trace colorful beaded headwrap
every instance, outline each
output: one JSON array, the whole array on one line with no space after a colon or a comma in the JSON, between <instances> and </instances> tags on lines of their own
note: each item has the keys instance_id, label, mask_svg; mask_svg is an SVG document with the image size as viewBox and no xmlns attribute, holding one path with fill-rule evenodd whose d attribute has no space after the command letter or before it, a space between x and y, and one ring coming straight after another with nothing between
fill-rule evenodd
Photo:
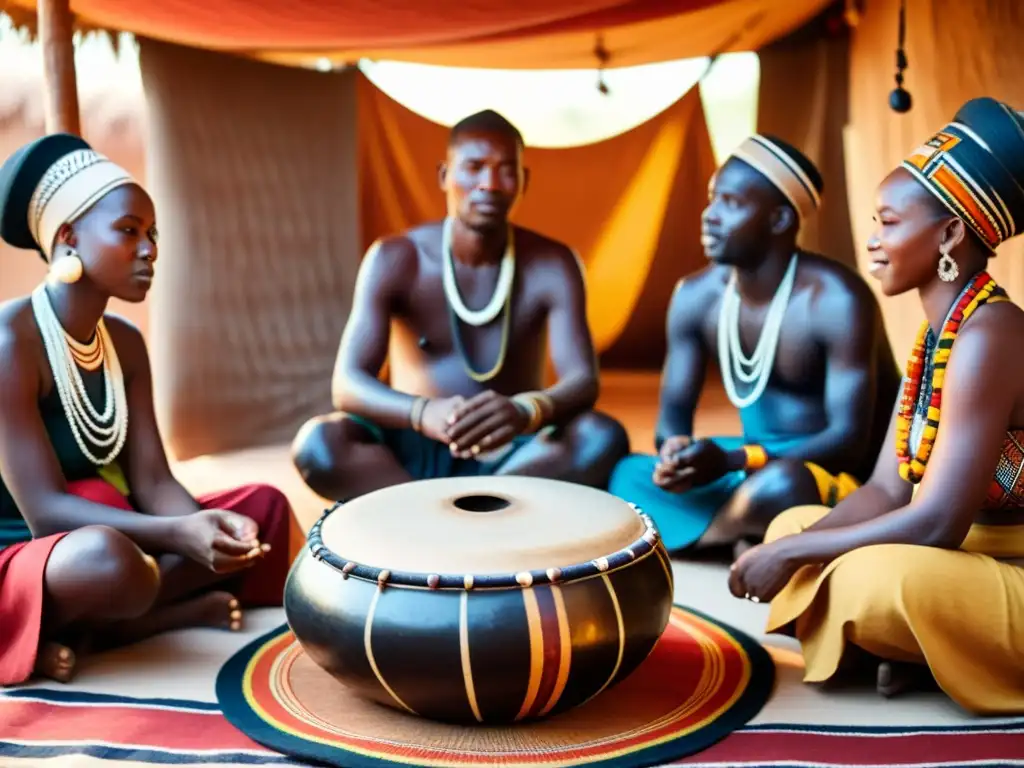
<instances>
[{"instance_id":1,"label":"colorful beaded headwrap","mask_svg":"<svg viewBox=\"0 0 1024 768\"><path fill-rule=\"evenodd\" d=\"M36 249L48 262L57 232L62 225L76 220L112 189L135 181L127 171L96 152L81 138L67 134L52 134L22 147L0 167L0 237L15 247Z\"/></svg>"},{"instance_id":2,"label":"colorful beaded headwrap","mask_svg":"<svg viewBox=\"0 0 1024 768\"><path fill-rule=\"evenodd\" d=\"M787 144L775 138L762 135L753 135L746 139L731 153L731 157L741 160L759 172L781 192L795 209L802 224L816 213L821 203L821 178L814 172L815 179L809 170L815 168L809 159Z\"/></svg>"},{"instance_id":3,"label":"colorful beaded headwrap","mask_svg":"<svg viewBox=\"0 0 1024 768\"><path fill-rule=\"evenodd\" d=\"M918 148L901 165L910 172L956 216L963 220L988 248L994 251L1001 243L1017 234L1024 214L1024 118L1008 106L993 99L985 97L971 100L960 109L952 121Z\"/></svg>"}]
</instances>

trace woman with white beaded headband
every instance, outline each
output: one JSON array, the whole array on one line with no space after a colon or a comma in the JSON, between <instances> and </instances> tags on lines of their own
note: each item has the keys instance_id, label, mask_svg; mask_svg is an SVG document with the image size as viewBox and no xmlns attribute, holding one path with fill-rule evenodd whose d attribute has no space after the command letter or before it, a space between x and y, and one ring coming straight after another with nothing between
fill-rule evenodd
<instances>
[{"instance_id":1,"label":"woman with white beaded headband","mask_svg":"<svg viewBox=\"0 0 1024 768\"><path fill-rule=\"evenodd\" d=\"M126 320L106 313L109 299L143 302L154 277L158 253L155 209L150 197L128 174L77 137L57 133L22 147L0 167L0 235L10 246L37 251L49 264L47 278L29 295L0 306L0 490L0 686L21 683L37 673L66 682L73 674L76 650L122 645L171 628L205 625L239 630L244 605L280 605L288 566L288 539L293 520L287 500L274 488L253 485L194 499L171 474L154 416L148 354L141 333Z\"/></svg>"}]
</instances>

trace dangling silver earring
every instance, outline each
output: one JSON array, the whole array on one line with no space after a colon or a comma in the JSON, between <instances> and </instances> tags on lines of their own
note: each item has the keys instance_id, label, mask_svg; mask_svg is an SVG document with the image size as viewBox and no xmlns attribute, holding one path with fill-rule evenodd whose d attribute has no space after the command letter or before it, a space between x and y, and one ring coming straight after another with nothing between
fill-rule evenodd
<instances>
[{"instance_id":1,"label":"dangling silver earring","mask_svg":"<svg viewBox=\"0 0 1024 768\"><path fill-rule=\"evenodd\" d=\"M939 260L937 272L940 279L945 282L953 282L959 275L959 269L957 263L947 252L940 250L941 256Z\"/></svg>"}]
</instances>

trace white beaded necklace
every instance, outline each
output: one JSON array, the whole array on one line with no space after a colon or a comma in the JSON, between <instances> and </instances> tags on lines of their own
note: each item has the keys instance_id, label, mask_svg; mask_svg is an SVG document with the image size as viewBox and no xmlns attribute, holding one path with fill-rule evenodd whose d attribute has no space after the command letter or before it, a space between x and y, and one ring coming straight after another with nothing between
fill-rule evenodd
<instances>
[{"instance_id":1,"label":"white beaded necklace","mask_svg":"<svg viewBox=\"0 0 1024 768\"><path fill-rule=\"evenodd\" d=\"M786 308L794 286L799 254L794 253L769 307L756 348L749 358L743 352L740 335L740 315L741 301L736 285L736 275L734 271L723 294L717 332L720 369L727 395L736 408L741 409L755 402L761 395L766 387L772 371ZM747 395L739 397L733 377L753 386Z\"/></svg>"},{"instance_id":2,"label":"white beaded necklace","mask_svg":"<svg viewBox=\"0 0 1024 768\"><path fill-rule=\"evenodd\" d=\"M78 347L87 347L69 337L52 307L43 284L32 292L32 307L44 344L56 387L70 428L81 451L91 462L101 467L107 465L119 454L127 438L128 413L123 374L116 352L102 318L97 327L95 340L99 346L99 363L103 365L105 407L103 413L98 412L89 398L76 360L78 356L72 342ZM97 456L91 448L103 449L109 447L109 452L104 456Z\"/></svg>"},{"instance_id":3,"label":"white beaded necklace","mask_svg":"<svg viewBox=\"0 0 1024 768\"><path fill-rule=\"evenodd\" d=\"M502 260L498 279L490 302L480 310L471 310L464 304L457 285L454 268L454 258L451 245L453 220L449 217L444 220L442 242L443 282L446 297L455 312L462 321L473 326L483 326L493 321L510 297L515 269L515 253L512 227L509 224L506 248Z\"/></svg>"}]
</instances>

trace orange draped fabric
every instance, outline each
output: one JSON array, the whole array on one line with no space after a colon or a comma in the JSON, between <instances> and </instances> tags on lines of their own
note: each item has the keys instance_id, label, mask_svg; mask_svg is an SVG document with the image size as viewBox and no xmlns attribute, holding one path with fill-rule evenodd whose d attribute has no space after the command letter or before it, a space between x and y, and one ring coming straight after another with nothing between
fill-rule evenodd
<instances>
[{"instance_id":1,"label":"orange draped fabric","mask_svg":"<svg viewBox=\"0 0 1024 768\"><path fill-rule=\"evenodd\" d=\"M800 26L828 5L831 0L784 0L767 3L763 0L720 0L715 3L660 17L621 19L602 26L564 24L522 29L503 35L455 40L445 44L410 44L403 46L376 46L369 42L349 47L328 48L311 53L303 50L270 50L255 52L258 56L286 64L311 63L315 57L325 57L335 62L351 62L362 58L395 60L447 66L529 69L572 68L596 68L599 63L595 50L598 40L608 55L608 66L621 67L724 53L755 50Z\"/></svg>"},{"instance_id":2,"label":"orange draped fabric","mask_svg":"<svg viewBox=\"0 0 1024 768\"><path fill-rule=\"evenodd\" d=\"M514 217L516 223L558 239L576 250L585 266L588 295L588 320L597 348L606 364L659 367L663 357L665 314L674 282L705 263L699 241L700 218L714 162L698 89L694 88L660 115L627 133L590 145L564 149L527 148L524 161L530 170L530 186ZM437 166L445 157L448 129L414 114L360 76L358 96L361 215L363 248L367 248L378 238L445 215L444 199L438 183Z\"/></svg>"},{"instance_id":3,"label":"orange draped fabric","mask_svg":"<svg viewBox=\"0 0 1024 768\"><path fill-rule=\"evenodd\" d=\"M608 66L623 66L734 51L753 50L797 27L829 4L831 0L562 0L346 0L162 0L156 3L133 0L70 0L80 26L128 31L137 35L193 47L237 52L283 63L310 65L323 56L338 62L353 62L360 58L391 59L456 66L516 68L594 68L599 64L594 52L598 36L611 57ZM32 23L25 15L36 8L36 0L0 0L0 9L7 7L20 22Z\"/></svg>"},{"instance_id":4,"label":"orange draped fabric","mask_svg":"<svg viewBox=\"0 0 1024 768\"><path fill-rule=\"evenodd\" d=\"M850 36L847 27L835 32L828 30L828 17L824 15L811 24L759 51L760 73L757 128L759 132L776 135L802 150L817 166L824 180L821 209L801 230L800 245L855 268L857 264L851 227L844 148L840 138L848 120L850 66L849 61Z\"/></svg>"}]
</instances>

